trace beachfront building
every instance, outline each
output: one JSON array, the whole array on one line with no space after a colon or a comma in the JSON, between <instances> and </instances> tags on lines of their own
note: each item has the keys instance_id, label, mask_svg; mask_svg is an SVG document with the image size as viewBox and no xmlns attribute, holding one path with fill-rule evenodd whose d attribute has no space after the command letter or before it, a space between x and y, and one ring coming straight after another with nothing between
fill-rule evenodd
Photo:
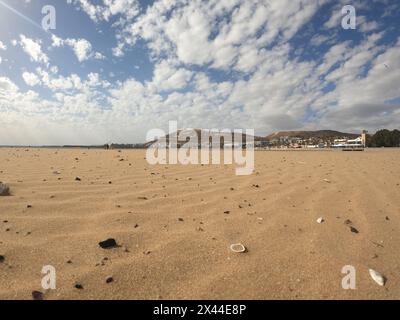
<instances>
[{"instance_id":1,"label":"beachfront building","mask_svg":"<svg viewBox=\"0 0 400 320\"><path fill-rule=\"evenodd\" d=\"M350 150L355 151L359 151L364 150L365 146L365 141L361 135L360 137L359 137L355 139L338 139L334 140L334 144L332 147L337 149L341 149L345 151Z\"/></svg>"}]
</instances>

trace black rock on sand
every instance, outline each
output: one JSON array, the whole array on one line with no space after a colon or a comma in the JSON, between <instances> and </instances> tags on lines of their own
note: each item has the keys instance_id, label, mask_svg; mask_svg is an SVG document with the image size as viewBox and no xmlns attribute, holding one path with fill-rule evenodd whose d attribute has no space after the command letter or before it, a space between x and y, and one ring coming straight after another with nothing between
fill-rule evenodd
<instances>
[{"instance_id":1,"label":"black rock on sand","mask_svg":"<svg viewBox=\"0 0 400 320\"><path fill-rule=\"evenodd\" d=\"M10 191L8 185L4 184L0 182L0 196L8 196L10 195Z\"/></svg>"},{"instance_id":2,"label":"black rock on sand","mask_svg":"<svg viewBox=\"0 0 400 320\"><path fill-rule=\"evenodd\" d=\"M116 240L111 238L101 242L99 242L99 246L104 249L108 249L117 248L118 246L117 242L116 241Z\"/></svg>"}]
</instances>

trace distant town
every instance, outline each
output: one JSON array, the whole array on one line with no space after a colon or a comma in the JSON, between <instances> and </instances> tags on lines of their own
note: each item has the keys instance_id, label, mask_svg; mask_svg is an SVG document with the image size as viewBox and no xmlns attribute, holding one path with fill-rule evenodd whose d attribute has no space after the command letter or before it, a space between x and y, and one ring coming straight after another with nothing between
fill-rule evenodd
<instances>
[{"instance_id":1,"label":"distant town","mask_svg":"<svg viewBox=\"0 0 400 320\"><path fill-rule=\"evenodd\" d=\"M256 149L329 149L362 150L368 147L400 147L400 130L395 130L391 131L385 129L377 131L373 136L364 129L360 134L346 133L330 130L308 131L283 131L275 133L265 137L260 137L256 136L250 140L254 140L253 145ZM169 136L143 144L114 144L106 145L105 148L114 149L141 149L163 145L169 146ZM196 145L190 144L188 139L186 140L177 142L177 147L197 147L201 148L205 146L210 147L229 147L234 145L224 143L224 141L216 141L211 139L208 141L199 141ZM249 146L245 134L242 138L244 148ZM200 130L197 128L198 137L200 137Z\"/></svg>"},{"instance_id":2,"label":"distant town","mask_svg":"<svg viewBox=\"0 0 400 320\"><path fill-rule=\"evenodd\" d=\"M249 147L249 140L251 140L252 147L256 149L304 149L308 150L317 149L329 149L362 150L365 148L400 147L400 131L396 129L392 131L385 129L377 131L375 134L370 134L365 129L359 134L342 132L330 130L308 131L283 131L277 132L265 137L256 136L248 139L244 133L241 138L243 148ZM73 145L51 146L34 146L37 148L43 147L48 148L77 148L100 149L146 149L150 147L165 146L170 146L169 139L171 137L167 136L159 139L145 143L124 144L112 143L101 145ZM211 132L209 141L202 141L199 137L199 142L190 143L188 139L181 141L177 141L176 147L180 148L184 147L189 148L219 147L223 148L236 146L234 144L224 142L224 139L219 136L219 131ZM0 146L1 147L33 147L31 146ZM196 129L195 131L201 138L200 129ZM186 130L179 130L175 135L180 133Z\"/></svg>"}]
</instances>

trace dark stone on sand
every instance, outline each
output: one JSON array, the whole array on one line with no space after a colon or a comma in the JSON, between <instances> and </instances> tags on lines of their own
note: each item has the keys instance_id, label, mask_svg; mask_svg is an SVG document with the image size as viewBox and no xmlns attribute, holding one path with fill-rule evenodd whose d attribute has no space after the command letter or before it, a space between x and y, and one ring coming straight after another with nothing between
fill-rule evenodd
<instances>
[{"instance_id":1,"label":"dark stone on sand","mask_svg":"<svg viewBox=\"0 0 400 320\"><path fill-rule=\"evenodd\" d=\"M44 296L43 298L43 293L38 291L34 291L33 290L32 295L33 300L43 300Z\"/></svg>"},{"instance_id":2,"label":"dark stone on sand","mask_svg":"<svg viewBox=\"0 0 400 320\"><path fill-rule=\"evenodd\" d=\"M350 227L350 231L353 233L354 233L358 234L359 232L356 228L352 227Z\"/></svg>"},{"instance_id":3,"label":"dark stone on sand","mask_svg":"<svg viewBox=\"0 0 400 320\"><path fill-rule=\"evenodd\" d=\"M77 177L76 176L75 181L81 181L81 178Z\"/></svg>"},{"instance_id":4,"label":"dark stone on sand","mask_svg":"<svg viewBox=\"0 0 400 320\"><path fill-rule=\"evenodd\" d=\"M106 278L106 283L108 284L113 282L114 280L112 276L110 276Z\"/></svg>"},{"instance_id":5,"label":"dark stone on sand","mask_svg":"<svg viewBox=\"0 0 400 320\"><path fill-rule=\"evenodd\" d=\"M183 222L184 222L184 219L183 218L179 218L178 221Z\"/></svg>"},{"instance_id":6,"label":"dark stone on sand","mask_svg":"<svg viewBox=\"0 0 400 320\"><path fill-rule=\"evenodd\" d=\"M9 196L10 194L9 188L8 185L1 183L0 184L0 196Z\"/></svg>"},{"instance_id":7,"label":"dark stone on sand","mask_svg":"<svg viewBox=\"0 0 400 320\"><path fill-rule=\"evenodd\" d=\"M139 200L148 200L148 198L146 197L138 197Z\"/></svg>"},{"instance_id":8,"label":"dark stone on sand","mask_svg":"<svg viewBox=\"0 0 400 320\"><path fill-rule=\"evenodd\" d=\"M228 214L226 215L230 214L230 211L225 211L224 214Z\"/></svg>"},{"instance_id":9,"label":"dark stone on sand","mask_svg":"<svg viewBox=\"0 0 400 320\"><path fill-rule=\"evenodd\" d=\"M116 240L111 238L101 242L99 242L99 246L104 249L108 249L117 248L118 246Z\"/></svg>"},{"instance_id":10,"label":"dark stone on sand","mask_svg":"<svg viewBox=\"0 0 400 320\"><path fill-rule=\"evenodd\" d=\"M28 210L30 208L32 208L32 205L27 205Z\"/></svg>"},{"instance_id":11,"label":"dark stone on sand","mask_svg":"<svg viewBox=\"0 0 400 320\"><path fill-rule=\"evenodd\" d=\"M77 289L82 290L83 290L83 285L79 283L75 283L74 287Z\"/></svg>"},{"instance_id":12,"label":"dark stone on sand","mask_svg":"<svg viewBox=\"0 0 400 320\"><path fill-rule=\"evenodd\" d=\"M0 255L0 263L3 263L5 261L5 257L2 255Z\"/></svg>"}]
</instances>

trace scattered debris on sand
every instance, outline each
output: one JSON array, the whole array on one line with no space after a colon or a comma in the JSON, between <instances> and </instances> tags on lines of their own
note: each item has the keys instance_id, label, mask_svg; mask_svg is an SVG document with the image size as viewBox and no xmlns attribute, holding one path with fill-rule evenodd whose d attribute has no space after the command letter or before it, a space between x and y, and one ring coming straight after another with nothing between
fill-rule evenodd
<instances>
[{"instance_id":1,"label":"scattered debris on sand","mask_svg":"<svg viewBox=\"0 0 400 320\"><path fill-rule=\"evenodd\" d=\"M385 285L386 281L385 277L383 275L376 271L372 269L369 269L370 276L372 277L372 278L378 285L383 286Z\"/></svg>"},{"instance_id":2,"label":"scattered debris on sand","mask_svg":"<svg viewBox=\"0 0 400 320\"><path fill-rule=\"evenodd\" d=\"M9 186L0 182L0 196L8 196L10 195L10 191Z\"/></svg>"},{"instance_id":3,"label":"scattered debris on sand","mask_svg":"<svg viewBox=\"0 0 400 320\"><path fill-rule=\"evenodd\" d=\"M352 225L352 221L348 219L344 221L344 224L347 225Z\"/></svg>"},{"instance_id":4,"label":"scattered debris on sand","mask_svg":"<svg viewBox=\"0 0 400 320\"><path fill-rule=\"evenodd\" d=\"M351 226L350 227L350 231L353 233L358 234L359 232L355 227Z\"/></svg>"},{"instance_id":5,"label":"scattered debris on sand","mask_svg":"<svg viewBox=\"0 0 400 320\"><path fill-rule=\"evenodd\" d=\"M115 239L109 238L111 239L104 240L106 241L99 242L99 246L104 249L108 249L117 248L118 246L118 245Z\"/></svg>"},{"instance_id":6,"label":"scattered debris on sand","mask_svg":"<svg viewBox=\"0 0 400 320\"><path fill-rule=\"evenodd\" d=\"M321 217L317 219L317 223L321 224L325 222L324 218Z\"/></svg>"},{"instance_id":7,"label":"scattered debris on sand","mask_svg":"<svg viewBox=\"0 0 400 320\"><path fill-rule=\"evenodd\" d=\"M359 233L358 229L357 229L353 226L353 222L351 220L347 219L344 222L345 225L348 226L351 232L357 234Z\"/></svg>"},{"instance_id":8,"label":"scattered debris on sand","mask_svg":"<svg viewBox=\"0 0 400 320\"><path fill-rule=\"evenodd\" d=\"M114 282L114 280L112 276L110 276L106 278L106 283L108 284Z\"/></svg>"},{"instance_id":9,"label":"scattered debris on sand","mask_svg":"<svg viewBox=\"0 0 400 320\"><path fill-rule=\"evenodd\" d=\"M74 287L79 290L83 290L84 288L82 284L78 282L76 283L75 283Z\"/></svg>"},{"instance_id":10,"label":"scattered debris on sand","mask_svg":"<svg viewBox=\"0 0 400 320\"><path fill-rule=\"evenodd\" d=\"M246 247L242 244L240 243L236 243L238 244L233 244L230 246L230 250L236 253L243 253L247 252L247 251Z\"/></svg>"},{"instance_id":11,"label":"scattered debris on sand","mask_svg":"<svg viewBox=\"0 0 400 320\"><path fill-rule=\"evenodd\" d=\"M33 290L32 295L33 300L44 300L44 296L42 292L38 291L34 291Z\"/></svg>"}]
</instances>

